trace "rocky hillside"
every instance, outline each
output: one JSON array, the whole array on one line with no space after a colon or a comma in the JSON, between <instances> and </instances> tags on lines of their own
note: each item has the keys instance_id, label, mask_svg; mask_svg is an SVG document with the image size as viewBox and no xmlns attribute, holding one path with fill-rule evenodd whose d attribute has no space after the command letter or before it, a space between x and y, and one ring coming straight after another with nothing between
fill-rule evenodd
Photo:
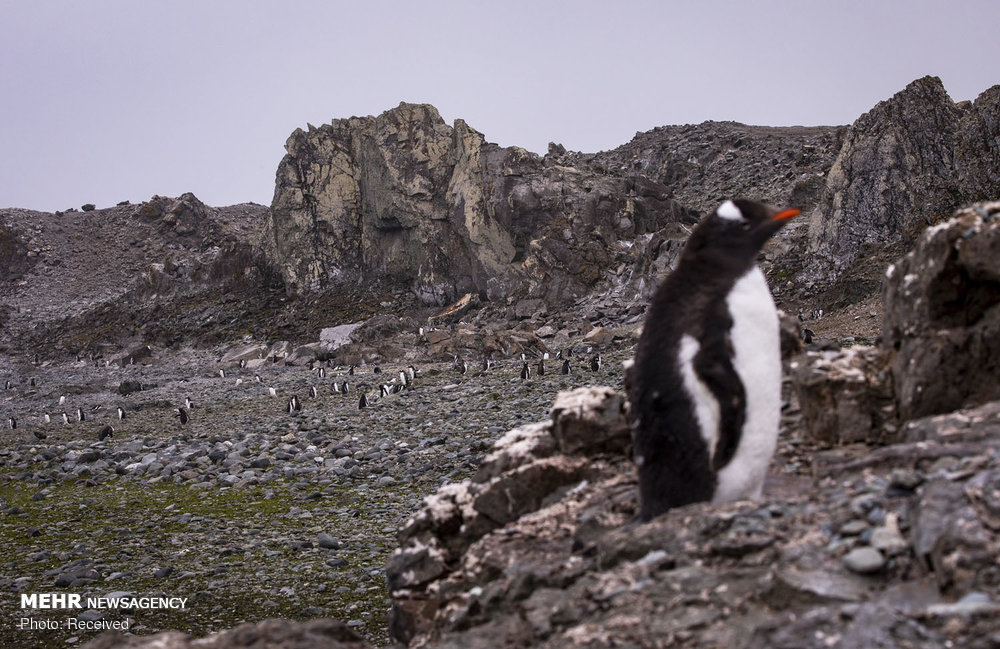
<instances>
[{"instance_id":1,"label":"rocky hillside","mask_svg":"<svg viewBox=\"0 0 1000 649\"><path fill-rule=\"evenodd\" d=\"M878 279L871 271L907 249L923 229L963 203L990 198L997 190L1000 87L988 90L974 102L953 103L935 76L918 79L847 127L756 127L720 122L657 128L612 151L595 154L569 152L554 143L545 157L492 144L461 120L448 127L432 106L404 104L377 117L350 118L291 134L279 170L266 240L270 256L292 290L305 293L339 285L385 280L405 285L426 304L443 304L471 292L498 303L536 297L551 305L565 305L588 294L650 283L648 259L657 257L664 241L683 239L685 226L729 196L745 196L799 207L809 215L785 230L768 249L775 268L771 279L794 279L790 286L799 302L813 301L817 293L841 306L877 293Z\"/></svg>"}]
</instances>

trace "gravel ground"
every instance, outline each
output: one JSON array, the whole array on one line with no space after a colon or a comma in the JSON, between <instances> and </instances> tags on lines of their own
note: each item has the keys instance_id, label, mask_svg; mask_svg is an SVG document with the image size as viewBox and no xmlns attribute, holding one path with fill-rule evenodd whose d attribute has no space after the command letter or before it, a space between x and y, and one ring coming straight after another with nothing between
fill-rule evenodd
<instances>
[{"instance_id":1,"label":"gravel ground","mask_svg":"<svg viewBox=\"0 0 1000 649\"><path fill-rule=\"evenodd\" d=\"M269 617L305 618L327 616L342 619L375 644L386 643L385 623L389 602L383 567L396 544L395 533L425 497L444 483L470 477L485 450L507 429L544 418L557 391L585 385L621 386L620 362L631 355L630 348L608 353L601 371L594 373L580 357L569 375L560 375L558 361L549 361L546 375L520 380L520 361L506 360L484 374L472 368L463 376L450 364L423 365L413 387L358 410L359 390L366 382L377 396L379 384L398 376L398 366L377 375L365 366L349 377L345 368L330 368L322 379L305 367L268 363L257 370L234 369L219 377L216 353L188 351L159 352L145 365L94 367L91 361L23 368L0 363L0 370L14 385L0 394L3 414L17 418L17 430L4 429L0 438L0 533L6 550L0 571L3 610L11 612L0 628L0 647L64 646L89 640L96 632L18 630L18 618L131 619L131 630L141 634L169 628L199 634ZM19 593L74 592L84 597L129 594L188 598L185 610L81 611L21 611ZM123 380L141 381L145 389L124 397L115 392ZM182 426L174 410L191 398L190 422ZM304 405L300 414L285 412L289 395L296 394ZM115 426L114 437L98 442L96 433L108 422ZM333 381L351 383L349 395L330 393ZM77 407L88 415L85 422L75 421ZM125 420L117 421L117 406L125 409ZM317 386L317 398L309 398L309 386Z\"/></svg>"}]
</instances>

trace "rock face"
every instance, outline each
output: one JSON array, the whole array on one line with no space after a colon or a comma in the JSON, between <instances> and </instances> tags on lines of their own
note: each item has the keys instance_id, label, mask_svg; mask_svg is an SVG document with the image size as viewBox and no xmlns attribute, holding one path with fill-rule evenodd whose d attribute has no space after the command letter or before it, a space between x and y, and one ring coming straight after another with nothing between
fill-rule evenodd
<instances>
[{"instance_id":1,"label":"rock face","mask_svg":"<svg viewBox=\"0 0 1000 649\"><path fill-rule=\"evenodd\" d=\"M962 406L1000 398L1000 266L1000 203L979 204L958 212L954 218L931 229L920 239L913 251L887 270L883 293L884 311L883 335L885 348L892 357L892 372L900 416L905 419L950 411Z\"/></svg>"},{"instance_id":2,"label":"rock face","mask_svg":"<svg viewBox=\"0 0 1000 649\"><path fill-rule=\"evenodd\" d=\"M911 245L919 233L962 204L995 196L998 190L998 136L1000 132L1000 88L995 87L983 93L973 104L954 104L937 77L925 77L915 81L888 100L881 102L847 129L842 148L829 172L822 197L810 217L809 252L824 264L807 270L807 276L829 271L836 278L853 266L860 256L891 244Z\"/></svg>"},{"instance_id":3,"label":"rock face","mask_svg":"<svg viewBox=\"0 0 1000 649\"><path fill-rule=\"evenodd\" d=\"M859 647L875 636L883 646L975 646L981 637L997 638L1000 591L995 562L1000 546L995 487L1000 461L995 415L1000 405L911 422L901 443L870 453L851 454L840 450L812 454L813 475L796 472L791 465L776 467L762 503L701 504L675 509L643 526L630 523L637 510L635 475L627 449L628 434L620 394L606 389L583 389L558 397L551 420L511 430L496 445L473 480L442 487L400 532L400 546L386 570L395 603L390 632L410 647L680 646L685 647Z\"/></svg>"},{"instance_id":4,"label":"rock face","mask_svg":"<svg viewBox=\"0 0 1000 649\"><path fill-rule=\"evenodd\" d=\"M605 269L618 263L618 241L651 232L691 214L665 197L665 189L651 182L638 187L624 178L563 167L518 148L502 148L486 142L483 136L458 119L453 128L445 124L433 106L404 104L379 116L341 120L308 131L296 130L285 145L288 153L279 166L270 227L266 238L289 286L296 291L314 290L342 283L380 279L407 284L425 303L444 305L471 291L496 301L520 290L555 302L578 297L592 287Z\"/></svg>"}]
</instances>

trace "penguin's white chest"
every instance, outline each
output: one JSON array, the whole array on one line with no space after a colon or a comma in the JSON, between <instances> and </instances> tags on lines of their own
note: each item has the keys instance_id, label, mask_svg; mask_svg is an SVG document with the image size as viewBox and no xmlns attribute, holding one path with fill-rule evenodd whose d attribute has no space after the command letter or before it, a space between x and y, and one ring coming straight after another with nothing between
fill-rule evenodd
<instances>
[{"instance_id":1,"label":"penguin's white chest","mask_svg":"<svg viewBox=\"0 0 1000 649\"><path fill-rule=\"evenodd\" d=\"M716 491L712 501L718 503L747 498L757 498L761 495L765 476L776 446L780 415L781 369L779 331L779 321L774 303L763 273L755 266L736 282L727 298L727 305L733 323L730 335L733 353L733 365L744 387L746 398L746 418L736 453L728 464L718 472Z\"/></svg>"}]
</instances>

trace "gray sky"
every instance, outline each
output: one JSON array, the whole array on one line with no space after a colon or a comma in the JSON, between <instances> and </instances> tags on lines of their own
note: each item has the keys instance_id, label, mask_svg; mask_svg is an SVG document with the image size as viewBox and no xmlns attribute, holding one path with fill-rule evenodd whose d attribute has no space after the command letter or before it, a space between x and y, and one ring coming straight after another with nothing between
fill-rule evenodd
<instances>
[{"instance_id":1,"label":"gray sky","mask_svg":"<svg viewBox=\"0 0 1000 649\"><path fill-rule=\"evenodd\" d=\"M847 124L918 77L931 74L941 77L953 100L971 99L1000 80L996 41L1000 4L997 0L818 1L796 0L553 2L542 0L436 1L89 0L0 0L0 207L25 207L49 211L95 202L99 207L192 191L209 205L271 201L275 170L293 129L353 115L378 114L404 101L434 104L448 123L461 117L492 141L544 153L550 140L582 152L613 148L652 126L721 120L770 125Z\"/></svg>"}]
</instances>

